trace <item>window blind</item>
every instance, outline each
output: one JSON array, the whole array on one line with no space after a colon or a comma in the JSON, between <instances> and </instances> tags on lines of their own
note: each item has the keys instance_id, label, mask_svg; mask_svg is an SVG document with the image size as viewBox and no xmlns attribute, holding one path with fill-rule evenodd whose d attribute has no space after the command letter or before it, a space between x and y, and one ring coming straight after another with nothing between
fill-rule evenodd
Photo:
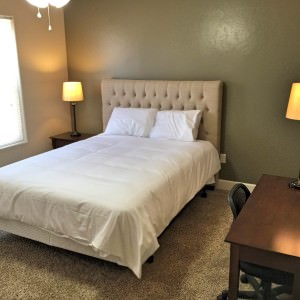
<instances>
[{"instance_id":1,"label":"window blind","mask_svg":"<svg viewBox=\"0 0 300 300\"><path fill-rule=\"evenodd\" d=\"M0 149L14 145L26 142L26 136L21 89L20 80L18 59L15 35L13 19L9 17L0 17Z\"/></svg>"}]
</instances>

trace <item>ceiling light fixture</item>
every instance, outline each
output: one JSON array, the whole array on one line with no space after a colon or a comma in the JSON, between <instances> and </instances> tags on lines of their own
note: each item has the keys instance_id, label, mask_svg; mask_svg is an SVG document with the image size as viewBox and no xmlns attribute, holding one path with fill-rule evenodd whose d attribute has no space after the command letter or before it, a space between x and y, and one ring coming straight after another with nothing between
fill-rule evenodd
<instances>
[{"instance_id":1,"label":"ceiling light fixture","mask_svg":"<svg viewBox=\"0 0 300 300\"><path fill-rule=\"evenodd\" d=\"M37 18L42 18L42 15L40 9L47 8L48 20L48 30L50 31L52 30L50 14L50 6L54 6L56 8L61 8L70 2L70 0L26 0L27 2L36 7L37 7L38 11L37 14Z\"/></svg>"}]
</instances>

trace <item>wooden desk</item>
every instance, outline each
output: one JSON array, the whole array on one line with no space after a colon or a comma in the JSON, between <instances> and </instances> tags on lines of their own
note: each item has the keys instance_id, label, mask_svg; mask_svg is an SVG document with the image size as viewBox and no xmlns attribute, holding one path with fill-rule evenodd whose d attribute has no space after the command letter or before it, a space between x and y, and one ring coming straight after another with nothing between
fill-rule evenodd
<instances>
[{"instance_id":1,"label":"wooden desk","mask_svg":"<svg viewBox=\"0 0 300 300\"><path fill-rule=\"evenodd\" d=\"M225 240L231 244L230 249L229 295L229 300L236 300L239 286L239 260L245 261L294 273L293 300L300 300L300 190L289 189L288 184L292 179L277 176L263 175L259 181L244 207L232 226Z\"/></svg>"}]
</instances>

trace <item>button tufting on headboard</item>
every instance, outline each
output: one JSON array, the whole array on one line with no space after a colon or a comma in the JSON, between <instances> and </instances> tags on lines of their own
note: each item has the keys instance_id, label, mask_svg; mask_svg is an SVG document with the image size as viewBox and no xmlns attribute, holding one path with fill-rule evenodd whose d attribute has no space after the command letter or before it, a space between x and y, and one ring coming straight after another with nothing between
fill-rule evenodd
<instances>
[{"instance_id":1,"label":"button tufting on headboard","mask_svg":"<svg viewBox=\"0 0 300 300\"><path fill-rule=\"evenodd\" d=\"M222 97L222 81L169 81L147 80L126 80L108 79L102 81L102 97L103 129L105 128L113 109L115 106L130 107L134 107L166 109L186 110L191 109L198 109L202 110L202 117L198 137L212 142L219 151L220 141L221 111Z\"/></svg>"}]
</instances>

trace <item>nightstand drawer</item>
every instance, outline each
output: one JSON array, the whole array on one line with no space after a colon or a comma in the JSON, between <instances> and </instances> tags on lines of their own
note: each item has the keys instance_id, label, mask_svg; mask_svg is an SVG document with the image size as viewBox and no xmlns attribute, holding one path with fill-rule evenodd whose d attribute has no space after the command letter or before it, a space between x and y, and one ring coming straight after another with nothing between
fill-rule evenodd
<instances>
[{"instance_id":1,"label":"nightstand drawer","mask_svg":"<svg viewBox=\"0 0 300 300\"><path fill-rule=\"evenodd\" d=\"M52 145L53 149L54 149L65 146L66 145L73 143L73 141L61 140L56 139L52 139Z\"/></svg>"},{"instance_id":2,"label":"nightstand drawer","mask_svg":"<svg viewBox=\"0 0 300 300\"><path fill-rule=\"evenodd\" d=\"M68 145L72 143L86 139L95 135L91 134L88 134L84 133L79 136L76 136L76 137L69 135L71 134L70 132L66 132L58 135L52 136L50 138L52 141L52 145L53 149L54 149Z\"/></svg>"}]
</instances>

